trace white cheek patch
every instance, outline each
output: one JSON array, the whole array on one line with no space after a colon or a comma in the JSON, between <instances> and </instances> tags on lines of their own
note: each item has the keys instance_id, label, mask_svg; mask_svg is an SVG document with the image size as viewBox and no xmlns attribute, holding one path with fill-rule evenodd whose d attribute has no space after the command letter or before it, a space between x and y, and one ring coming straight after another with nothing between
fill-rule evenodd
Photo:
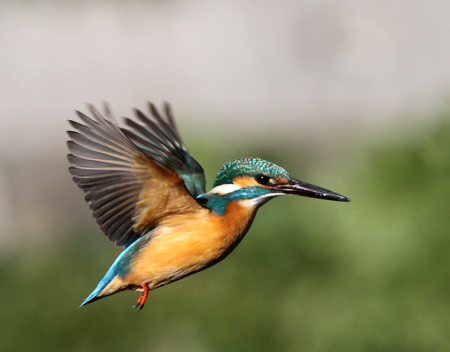
<instances>
[{"instance_id":1,"label":"white cheek patch","mask_svg":"<svg viewBox=\"0 0 450 352\"><path fill-rule=\"evenodd\" d=\"M213 188L212 190L207 193L211 194L218 195L223 195L228 194L240 189L241 188L234 184L223 184Z\"/></svg>"}]
</instances>

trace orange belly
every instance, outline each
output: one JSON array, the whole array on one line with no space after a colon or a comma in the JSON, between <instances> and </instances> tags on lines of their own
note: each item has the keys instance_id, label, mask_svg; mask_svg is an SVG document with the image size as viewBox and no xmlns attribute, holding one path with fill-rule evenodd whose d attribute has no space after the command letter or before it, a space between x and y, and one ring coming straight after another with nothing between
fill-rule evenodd
<instances>
[{"instance_id":1,"label":"orange belly","mask_svg":"<svg viewBox=\"0 0 450 352\"><path fill-rule=\"evenodd\" d=\"M136 286L146 284L152 289L179 279L194 272L198 271L225 257L235 246L245 234L254 216L254 209L244 207L232 201L227 207L226 216L220 216L205 209L193 214L178 214L164 220L156 230L155 235L149 243L137 253L136 257L131 264L131 269L124 279L124 283L130 286Z\"/></svg>"}]
</instances>

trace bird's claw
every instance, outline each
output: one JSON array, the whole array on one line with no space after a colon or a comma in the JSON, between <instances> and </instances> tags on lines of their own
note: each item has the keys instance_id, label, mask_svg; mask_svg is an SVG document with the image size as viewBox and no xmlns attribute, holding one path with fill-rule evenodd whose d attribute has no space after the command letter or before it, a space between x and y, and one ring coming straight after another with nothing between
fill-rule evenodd
<instances>
[{"instance_id":1,"label":"bird's claw","mask_svg":"<svg viewBox=\"0 0 450 352\"><path fill-rule=\"evenodd\" d=\"M144 306L145 305L141 304L139 300L138 301L133 307L133 308L137 308L137 311L140 311Z\"/></svg>"},{"instance_id":2,"label":"bird's claw","mask_svg":"<svg viewBox=\"0 0 450 352\"><path fill-rule=\"evenodd\" d=\"M147 285L141 285L144 291L138 299L138 301L133 307L133 308L137 308L137 311L141 311L144 306L146 300L148 296L149 288Z\"/></svg>"}]
</instances>

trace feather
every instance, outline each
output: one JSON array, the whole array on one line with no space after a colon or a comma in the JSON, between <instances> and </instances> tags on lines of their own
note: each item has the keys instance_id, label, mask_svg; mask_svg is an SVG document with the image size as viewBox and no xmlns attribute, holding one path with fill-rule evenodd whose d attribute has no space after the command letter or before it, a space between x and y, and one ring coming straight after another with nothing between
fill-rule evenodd
<instances>
[{"instance_id":1,"label":"feather","mask_svg":"<svg viewBox=\"0 0 450 352\"><path fill-rule=\"evenodd\" d=\"M205 192L206 181L203 169L199 164L188 152L178 133L168 103L164 104L164 115L161 116L154 105L149 102L149 109L151 114L151 118L146 116L142 111L136 109L135 112L138 119L143 125L136 122L130 119L125 119L125 122L132 130L122 129L123 133L134 143L139 147L142 152L162 165L177 173L183 178L185 186L191 194L195 197Z\"/></svg>"},{"instance_id":2,"label":"feather","mask_svg":"<svg viewBox=\"0 0 450 352\"><path fill-rule=\"evenodd\" d=\"M178 134L167 106L165 108L167 121L159 115L155 107L151 104L152 119L147 118L143 113L136 110L138 119L146 124L144 126L126 118L126 122L134 131L120 128L105 104L105 117L93 105L88 105L92 118L80 112L76 112L83 123L69 121L75 131L67 131L71 139L67 143L70 153L68 159L71 165L69 169L74 181L85 193L85 198L97 223L108 238L119 246L128 247L139 238L158 225L159 221L181 209L198 209L199 205L193 197L204 187L204 176L203 169L188 153ZM185 185L186 174L201 181L195 183L195 187Z\"/></svg>"}]
</instances>

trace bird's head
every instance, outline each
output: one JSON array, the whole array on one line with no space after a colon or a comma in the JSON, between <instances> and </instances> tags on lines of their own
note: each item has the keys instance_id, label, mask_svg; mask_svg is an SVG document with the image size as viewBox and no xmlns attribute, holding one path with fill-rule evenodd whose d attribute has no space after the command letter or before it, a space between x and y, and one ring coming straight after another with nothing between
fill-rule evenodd
<instances>
[{"instance_id":1,"label":"bird's head","mask_svg":"<svg viewBox=\"0 0 450 352\"><path fill-rule=\"evenodd\" d=\"M295 179L284 169L274 164L258 158L243 158L228 163L222 166L217 175L212 190L198 197L199 200L207 204L209 199L214 203L219 203L223 204L226 201L241 201L247 206L254 207L258 207L274 197L282 195L298 195L331 200L348 202L350 199L329 190L306 183Z\"/></svg>"}]
</instances>

